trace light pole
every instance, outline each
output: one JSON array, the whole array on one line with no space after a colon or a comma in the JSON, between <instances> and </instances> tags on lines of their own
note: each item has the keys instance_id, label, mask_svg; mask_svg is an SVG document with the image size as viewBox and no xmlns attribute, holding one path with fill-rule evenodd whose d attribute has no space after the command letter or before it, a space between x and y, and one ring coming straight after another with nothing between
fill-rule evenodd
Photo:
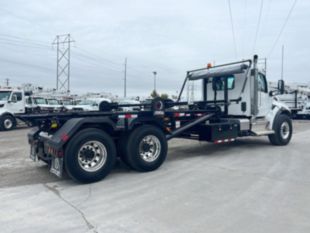
<instances>
[{"instance_id":1,"label":"light pole","mask_svg":"<svg viewBox=\"0 0 310 233\"><path fill-rule=\"evenodd\" d=\"M156 93L156 78L157 72L155 71L153 71L154 79L154 90Z\"/></svg>"}]
</instances>

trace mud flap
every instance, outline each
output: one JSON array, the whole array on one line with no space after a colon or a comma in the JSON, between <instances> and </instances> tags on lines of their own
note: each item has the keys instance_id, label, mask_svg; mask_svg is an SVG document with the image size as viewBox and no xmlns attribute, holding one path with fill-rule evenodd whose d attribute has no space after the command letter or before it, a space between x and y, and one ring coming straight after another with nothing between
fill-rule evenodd
<instances>
[{"instance_id":1,"label":"mud flap","mask_svg":"<svg viewBox=\"0 0 310 233\"><path fill-rule=\"evenodd\" d=\"M37 148L35 145L31 144L30 149L30 156L29 156L31 160L33 160L35 163L38 159L37 154L36 152Z\"/></svg>"},{"instance_id":2,"label":"mud flap","mask_svg":"<svg viewBox=\"0 0 310 233\"><path fill-rule=\"evenodd\" d=\"M51 163L50 172L61 178L62 177L63 169L63 158L53 157L51 161Z\"/></svg>"}]
</instances>

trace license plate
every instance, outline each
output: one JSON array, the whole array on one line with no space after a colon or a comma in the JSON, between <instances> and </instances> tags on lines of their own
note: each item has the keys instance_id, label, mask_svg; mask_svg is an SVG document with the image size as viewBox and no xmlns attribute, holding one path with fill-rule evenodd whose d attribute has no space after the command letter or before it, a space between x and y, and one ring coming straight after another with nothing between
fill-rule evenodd
<instances>
[{"instance_id":1,"label":"license plate","mask_svg":"<svg viewBox=\"0 0 310 233\"><path fill-rule=\"evenodd\" d=\"M31 145L30 153L30 157L35 163L37 160L36 147L33 145Z\"/></svg>"},{"instance_id":2,"label":"license plate","mask_svg":"<svg viewBox=\"0 0 310 233\"><path fill-rule=\"evenodd\" d=\"M63 158L61 158L53 157L51 162L51 166L50 171L52 173L59 177L62 177L63 167Z\"/></svg>"}]
</instances>

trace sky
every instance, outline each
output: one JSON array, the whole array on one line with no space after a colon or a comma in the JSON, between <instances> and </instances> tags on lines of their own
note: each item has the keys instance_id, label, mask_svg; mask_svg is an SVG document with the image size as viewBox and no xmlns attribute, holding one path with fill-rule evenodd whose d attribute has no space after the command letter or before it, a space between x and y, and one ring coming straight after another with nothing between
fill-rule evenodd
<instances>
[{"instance_id":1,"label":"sky","mask_svg":"<svg viewBox=\"0 0 310 233\"><path fill-rule=\"evenodd\" d=\"M219 0L215 1L205 0L101 0L55 0L51 1L33 0L9 0L0 2L0 85L4 84L6 78L10 79L11 85L16 86L26 83L31 83L49 88L56 87L56 49L51 45L57 35L70 33L74 41L71 48L71 93L94 92L110 92L119 96L123 96L124 62L127 56L127 96L148 95L154 88L153 70L157 72L157 91L161 93L176 94L181 86L187 70L204 67L210 62L216 64L252 58L255 53L261 58L267 58L267 80L276 81L281 77L281 49L284 44L284 78L286 82L310 83L310 78L306 68L309 64L310 46L310 1L304 0L297 1L290 15L289 12L296 0ZM231 8L230 16L229 1Z\"/></svg>"}]
</instances>

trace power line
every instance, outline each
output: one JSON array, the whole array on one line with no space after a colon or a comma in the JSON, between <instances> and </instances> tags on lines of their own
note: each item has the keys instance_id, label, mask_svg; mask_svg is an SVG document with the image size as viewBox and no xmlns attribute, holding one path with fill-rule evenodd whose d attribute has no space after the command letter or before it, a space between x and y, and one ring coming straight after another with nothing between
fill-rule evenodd
<instances>
[{"instance_id":1,"label":"power line","mask_svg":"<svg viewBox=\"0 0 310 233\"><path fill-rule=\"evenodd\" d=\"M242 56L245 56L245 45L246 43L244 42L248 40L246 40L247 34L246 30L247 26L247 22L248 22L247 18L248 14L247 15L248 4L247 0L244 0L244 11L243 22L244 20L243 29L242 43L241 47L242 46L241 50Z\"/></svg>"},{"instance_id":2,"label":"power line","mask_svg":"<svg viewBox=\"0 0 310 233\"><path fill-rule=\"evenodd\" d=\"M121 63L119 63L103 57L101 56L99 56L89 52L89 51L83 49L78 47L75 48L81 51L79 52L83 54L84 52L84 56L91 58L91 59L102 60L106 62L117 66L121 67L124 65Z\"/></svg>"},{"instance_id":3,"label":"power line","mask_svg":"<svg viewBox=\"0 0 310 233\"><path fill-rule=\"evenodd\" d=\"M271 57L270 56L275 48L282 34L293 11L297 2L297 0L294 0L294 1L288 13L287 17L286 17L284 22L277 37L276 38L276 39L269 52L267 57Z\"/></svg>"},{"instance_id":4,"label":"power line","mask_svg":"<svg viewBox=\"0 0 310 233\"><path fill-rule=\"evenodd\" d=\"M48 67L41 66L39 65L35 65L22 62L21 62L14 60L15 61L11 60L10 60L6 58L1 58L0 56L0 61L3 62L11 64L13 64L21 66L28 67L28 68L31 67L37 69L39 69L46 72L47 71L55 72L54 71L54 70Z\"/></svg>"},{"instance_id":5,"label":"power line","mask_svg":"<svg viewBox=\"0 0 310 233\"><path fill-rule=\"evenodd\" d=\"M256 28L255 36L254 39L253 52L254 54L256 47L256 45L258 34L260 27L262 12L263 10L264 0L261 0L260 8L259 12L259 16Z\"/></svg>"},{"instance_id":6,"label":"power line","mask_svg":"<svg viewBox=\"0 0 310 233\"><path fill-rule=\"evenodd\" d=\"M230 15L231 27L233 39L234 46L234 50L236 58L237 58L237 49L236 40L234 26L232 14L231 4L230 0L228 0L229 13Z\"/></svg>"},{"instance_id":7,"label":"power line","mask_svg":"<svg viewBox=\"0 0 310 233\"><path fill-rule=\"evenodd\" d=\"M91 62L91 64L96 65L100 65L100 67L106 69L120 73L123 72L124 63L119 63L95 54L89 52L84 49L79 48L77 47L73 47L78 49L80 51L73 50L73 52L78 56L74 56L74 60L76 58L87 59L88 63ZM127 77L137 77L141 75L142 72L146 74L152 69L141 64L139 67L135 66L128 66L128 63L127 65ZM135 76L130 75L130 73L134 73ZM112 64L115 67L111 67Z\"/></svg>"},{"instance_id":8,"label":"power line","mask_svg":"<svg viewBox=\"0 0 310 233\"><path fill-rule=\"evenodd\" d=\"M87 64L94 66L97 68L102 68L121 73L122 71L121 66L119 69L115 69L109 66L106 65L108 64L104 62L99 60L100 59L95 59L86 55L85 55L73 50L72 52L74 55L75 56L71 59L79 59L80 62L84 62L82 60L86 61L87 59ZM85 66L85 63L84 64Z\"/></svg>"},{"instance_id":9,"label":"power line","mask_svg":"<svg viewBox=\"0 0 310 233\"><path fill-rule=\"evenodd\" d=\"M35 40L21 37L13 35L6 34L2 33L0 33L0 37L2 37L2 39L10 40L12 41L32 44L40 46L49 47L50 49L50 46L44 41Z\"/></svg>"},{"instance_id":10,"label":"power line","mask_svg":"<svg viewBox=\"0 0 310 233\"><path fill-rule=\"evenodd\" d=\"M25 44L20 44L19 42L7 40L2 40L4 39L0 38L0 44L3 45L7 45L17 47L22 47L29 48L38 49L42 49L47 50L47 47L46 47L35 45L27 44L29 45ZM50 46L49 48L51 48Z\"/></svg>"}]
</instances>

